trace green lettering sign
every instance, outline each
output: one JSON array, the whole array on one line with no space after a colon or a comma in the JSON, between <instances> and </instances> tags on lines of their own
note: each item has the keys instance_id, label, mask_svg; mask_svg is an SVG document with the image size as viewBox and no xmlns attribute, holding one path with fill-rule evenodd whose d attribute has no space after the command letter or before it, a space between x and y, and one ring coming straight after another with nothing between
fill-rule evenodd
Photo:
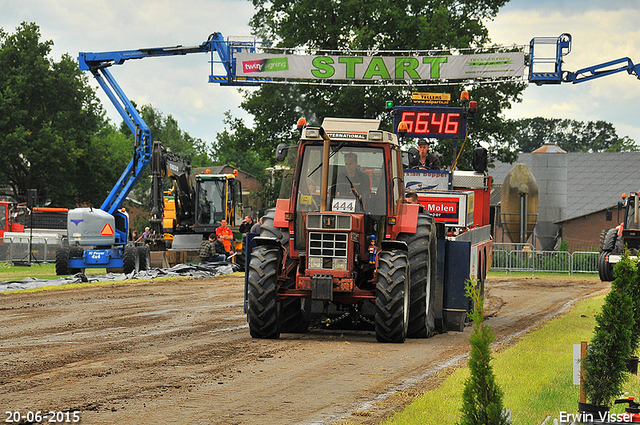
<instances>
[{"instance_id":1,"label":"green lettering sign","mask_svg":"<svg viewBox=\"0 0 640 425\"><path fill-rule=\"evenodd\" d=\"M332 58L327 56L321 57L315 57L311 63L318 69L312 69L311 72L316 78L331 78L335 74L335 70L332 65L334 62Z\"/></svg>"},{"instance_id":2,"label":"green lettering sign","mask_svg":"<svg viewBox=\"0 0 640 425\"><path fill-rule=\"evenodd\" d=\"M390 79L390 75L382 58L378 57L373 57L363 77L365 79L370 79L374 76L377 75L384 79Z\"/></svg>"},{"instance_id":3,"label":"green lettering sign","mask_svg":"<svg viewBox=\"0 0 640 425\"><path fill-rule=\"evenodd\" d=\"M440 63L447 63L447 57L423 57L423 64L431 64L430 78L435 79L440 78Z\"/></svg>"},{"instance_id":4,"label":"green lettering sign","mask_svg":"<svg viewBox=\"0 0 640 425\"><path fill-rule=\"evenodd\" d=\"M406 78L413 79L421 79L416 69L419 65L419 62L417 58L395 58L395 79L405 79L405 73L408 74Z\"/></svg>"},{"instance_id":5,"label":"green lettering sign","mask_svg":"<svg viewBox=\"0 0 640 425\"><path fill-rule=\"evenodd\" d=\"M337 62L346 64L346 78L351 79L355 79L355 68L356 64L360 64L364 62L362 57L340 57Z\"/></svg>"}]
</instances>

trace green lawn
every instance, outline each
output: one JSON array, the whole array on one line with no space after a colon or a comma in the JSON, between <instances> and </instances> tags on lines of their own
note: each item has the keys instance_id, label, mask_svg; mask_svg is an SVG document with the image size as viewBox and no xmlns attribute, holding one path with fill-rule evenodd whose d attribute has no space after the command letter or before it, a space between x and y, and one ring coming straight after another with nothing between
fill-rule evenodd
<instances>
[{"instance_id":1,"label":"green lawn","mask_svg":"<svg viewBox=\"0 0 640 425\"><path fill-rule=\"evenodd\" d=\"M29 266L17 266L7 262L4 263L0 263L0 281L4 281L21 280L27 277L41 279L56 279L64 276L56 276L55 264L49 263L34 263ZM96 269L86 269L86 275L99 275L106 274L106 269L102 268Z\"/></svg>"},{"instance_id":2,"label":"green lawn","mask_svg":"<svg viewBox=\"0 0 640 425\"><path fill-rule=\"evenodd\" d=\"M539 425L550 415L552 424L554 418L559 418L560 412L576 413L579 396L579 387L572 384L572 345L591 339L595 322L594 317L600 310L604 296L582 300L568 313L547 323L541 328L523 337L517 344L498 352L492 362L497 381L504 392L504 406L512 410L512 423L522 425ZM455 424L459 417L459 410L464 382L468 375L468 369L463 366L453 371L437 389L427 392L416 400L405 409L387 420L384 424ZM627 386L630 395L640 398L640 379L630 374ZM611 410L614 414L624 412L624 407L620 405Z\"/></svg>"}]
</instances>

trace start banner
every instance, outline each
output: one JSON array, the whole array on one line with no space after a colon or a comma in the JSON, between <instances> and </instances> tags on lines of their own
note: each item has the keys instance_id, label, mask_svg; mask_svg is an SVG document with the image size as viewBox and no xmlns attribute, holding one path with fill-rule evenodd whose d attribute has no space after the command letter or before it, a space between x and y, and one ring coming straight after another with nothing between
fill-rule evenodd
<instances>
[{"instance_id":1,"label":"start banner","mask_svg":"<svg viewBox=\"0 0 640 425\"><path fill-rule=\"evenodd\" d=\"M283 55L248 53L236 53L236 77L265 77L291 79L336 80L369 81L382 80L440 80L507 77L524 77L524 52L519 52L502 53L430 56L357 56L347 55L343 56L323 55Z\"/></svg>"}]
</instances>

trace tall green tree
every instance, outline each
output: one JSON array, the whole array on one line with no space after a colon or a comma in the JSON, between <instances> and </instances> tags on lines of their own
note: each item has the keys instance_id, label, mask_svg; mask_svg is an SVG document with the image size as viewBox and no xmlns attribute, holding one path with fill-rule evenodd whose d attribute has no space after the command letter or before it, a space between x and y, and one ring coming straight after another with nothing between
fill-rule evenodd
<instances>
[{"instance_id":1,"label":"tall green tree","mask_svg":"<svg viewBox=\"0 0 640 425\"><path fill-rule=\"evenodd\" d=\"M375 0L365 3L354 0L341 1L331 0L320 2L316 0L252 0L257 11L250 22L255 34L279 47L302 47L316 51L350 52L360 50L375 52L386 50L415 50L476 48L490 43L488 32L483 22L494 17L507 0L401 0L397 1ZM434 91L451 93L453 99L458 99L463 87L457 85L433 87L423 86L390 87L382 85L375 87L341 87L283 84L264 84L259 90L245 94L244 109L254 116L254 141L246 141L252 152L258 152L263 158L272 158L276 145L295 137L294 127L298 118L305 117L310 125L320 125L324 117L332 116L381 119L383 128L391 131L392 118L385 109L385 101L392 100L397 105L410 104L410 94L414 91ZM466 87L479 105L478 119L471 124L472 133L465 146L462 164L470 163L472 149L482 141L497 159L513 161L513 132L508 130L502 111L518 100L525 83L504 83ZM453 161L453 142L437 142L434 150L440 154L443 165L451 165ZM226 148L222 139L220 149ZM461 140L456 149L463 147Z\"/></svg>"},{"instance_id":2,"label":"tall green tree","mask_svg":"<svg viewBox=\"0 0 640 425\"><path fill-rule=\"evenodd\" d=\"M195 138L185 131L180 129L178 121L170 114L166 115L161 111L149 104L145 104L139 108L134 102L132 102L149 128L152 140L161 142L163 146L168 149L176 155L190 162L192 167L203 167L212 165L212 160L208 152L209 146L201 139ZM144 178L139 180L134 189L136 199L146 205L150 201L151 182L150 178ZM122 121L120 125L120 132L127 137L133 143L133 135L127 125ZM171 185L169 181L165 181L165 188L168 189ZM150 175L151 170L148 166L146 172Z\"/></svg>"},{"instance_id":3,"label":"tall green tree","mask_svg":"<svg viewBox=\"0 0 640 425\"><path fill-rule=\"evenodd\" d=\"M639 151L638 147L633 140L626 136L621 138L617 134L616 130L612 124L604 121L593 121L585 122L567 119L552 119L538 117L517 120L513 122L516 142L521 152L531 152L547 143L552 143L569 152L620 152Z\"/></svg>"},{"instance_id":4,"label":"tall green tree","mask_svg":"<svg viewBox=\"0 0 640 425\"><path fill-rule=\"evenodd\" d=\"M39 27L34 23L23 22L12 35L0 28L0 184L9 188L10 195L20 202L25 201L27 189L37 189L41 201L46 200L57 206L73 207L79 204L100 205L123 167L113 165L120 159L115 151L119 147L103 143L102 136L107 137L109 133L103 110L85 75L79 70L76 62L66 53L58 63L49 57L53 41L42 41Z\"/></svg>"}]
</instances>

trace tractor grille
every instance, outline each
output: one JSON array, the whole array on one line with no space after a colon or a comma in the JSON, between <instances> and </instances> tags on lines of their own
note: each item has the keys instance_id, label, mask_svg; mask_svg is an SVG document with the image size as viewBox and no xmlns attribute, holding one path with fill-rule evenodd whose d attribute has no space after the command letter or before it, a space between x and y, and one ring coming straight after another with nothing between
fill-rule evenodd
<instances>
[{"instance_id":1,"label":"tractor grille","mask_svg":"<svg viewBox=\"0 0 640 425\"><path fill-rule=\"evenodd\" d=\"M348 233L343 233L309 232L308 243L308 269L321 269L346 270L347 264L347 259Z\"/></svg>"}]
</instances>

